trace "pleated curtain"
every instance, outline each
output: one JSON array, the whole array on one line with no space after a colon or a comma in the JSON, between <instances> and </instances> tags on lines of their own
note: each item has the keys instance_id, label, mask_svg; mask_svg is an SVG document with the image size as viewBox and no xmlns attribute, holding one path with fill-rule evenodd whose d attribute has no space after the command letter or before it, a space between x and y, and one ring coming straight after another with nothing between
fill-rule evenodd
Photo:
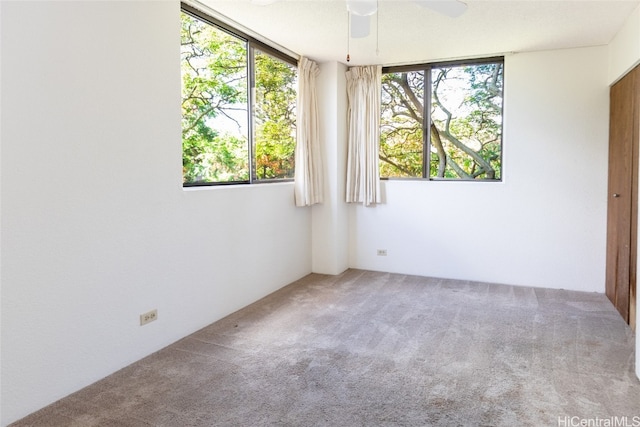
<instances>
[{"instance_id":1,"label":"pleated curtain","mask_svg":"<svg viewBox=\"0 0 640 427\"><path fill-rule=\"evenodd\" d=\"M295 180L294 185L296 206L308 206L323 202L323 179L318 117L316 82L319 71L319 65L303 56L299 61L298 68L298 92L297 115L297 142L295 152Z\"/></svg>"},{"instance_id":2,"label":"pleated curtain","mask_svg":"<svg viewBox=\"0 0 640 427\"><path fill-rule=\"evenodd\" d=\"M351 203L362 203L365 207L381 203L378 159L380 132L380 104L381 82L381 66L376 66L351 67L346 73L348 102L348 147L346 189L346 202Z\"/></svg>"}]
</instances>

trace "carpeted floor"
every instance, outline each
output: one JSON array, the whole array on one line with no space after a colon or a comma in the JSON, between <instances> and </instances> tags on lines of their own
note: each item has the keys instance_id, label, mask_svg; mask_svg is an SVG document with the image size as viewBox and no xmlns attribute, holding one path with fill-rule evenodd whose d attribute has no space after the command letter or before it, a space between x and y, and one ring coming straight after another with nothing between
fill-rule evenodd
<instances>
[{"instance_id":1,"label":"carpeted floor","mask_svg":"<svg viewBox=\"0 0 640 427\"><path fill-rule=\"evenodd\" d=\"M583 420L623 420L640 426L640 383L633 372L634 342L633 333L602 294L519 287L352 270L337 276L311 275L224 319L12 425L17 426L425 426L479 425L496 426L568 426Z\"/></svg>"}]
</instances>

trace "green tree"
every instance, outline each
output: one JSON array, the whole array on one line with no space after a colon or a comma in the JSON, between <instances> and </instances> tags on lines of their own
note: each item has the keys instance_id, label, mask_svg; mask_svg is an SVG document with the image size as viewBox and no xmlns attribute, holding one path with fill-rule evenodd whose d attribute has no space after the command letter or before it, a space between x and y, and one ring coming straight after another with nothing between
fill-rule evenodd
<instances>
[{"instance_id":1,"label":"green tree","mask_svg":"<svg viewBox=\"0 0 640 427\"><path fill-rule=\"evenodd\" d=\"M256 101L255 120L256 126L254 143L255 147L256 177L260 179L292 178L294 174L294 155L296 140L296 119L295 112L297 97L297 69L289 64L257 50L255 55L256 75Z\"/></svg>"},{"instance_id":2,"label":"green tree","mask_svg":"<svg viewBox=\"0 0 640 427\"><path fill-rule=\"evenodd\" d=\"M255 50L255 95L253 145L252 157L249 148L249 75L247 42L186 13L182 13L181 39L183 180L187 183L247 181L252 177L251 169L255 168L255 179L287 178L293 176L295 140L296 68L276 58Z\"/></svg>"},{"instance_id":3,"label":"green tree","mask_svg":"<svg viewBox=\"0 0 640 427\"><path fill-rule=\"evenodd\" d=\"M247 137L243 134L241 124L235 119L234 112L247 110L246 46L242 41L226 33L187 14L182 13L181 42L183 174L184 182L192 183L197 182L228 181L247 180L249 171L248 162ZM225 130L221 130L222 126L213 124L213 120L220 117L224 118L218 123L225 123Z\"/></svg>"},{"instance_id":4,"label":"green tree","mask_svg":"<svg viewBox=\"0 0 640 427\"><path fill-rule=\"evenodd\" d=\"M424 125L424 95L425 75L423 71L388 73L383 76L381 144L380 148L381 176L424 176L446 178L479 179L499 179L501 172L501 146L503 65L499 62L466 66L435 67L431 70L430 105L430 164L426 165L423 133Z\"/></svg>"},{"instance_id":5,"label":"green tree","mask_svg":"<svg viewBox=\"0 0 640 427\"><path fill-rule=\"evenodd\" d=\"M389 73L382 75L382 88L381 103L382 107L381 124L381 140L379 153L380 163L380 175L386 177L422 177L424 153L423 126L424 72L418 71L416 72Z\"/></svg>"}]
</instances>

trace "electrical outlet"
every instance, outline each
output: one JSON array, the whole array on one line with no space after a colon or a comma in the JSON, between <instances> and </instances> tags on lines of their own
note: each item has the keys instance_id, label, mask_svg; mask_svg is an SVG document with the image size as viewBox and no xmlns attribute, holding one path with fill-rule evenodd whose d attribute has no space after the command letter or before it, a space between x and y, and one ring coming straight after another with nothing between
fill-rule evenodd
<instances>
[{"instance_id":1,"label":"electrical outlet","mask_svg":"<svg viewBox=\"0 0 640 427\"><path fill-rule=\"evenodd\" d=\"M387 256L387 250L385 249L378 249L377 252L377 256Z\"/></svg>"},{"instance_id":2,"label":"electrical outlet","mask_svg":"<svg viewBox=\"0 0 640 427\"><path fill-rule=\"evenodd\" d=\"M140 324L141 326L151 322L157 320L158 315L157 312L157 308L146 313L140 315Z\"/></svg>"}]
</instances>

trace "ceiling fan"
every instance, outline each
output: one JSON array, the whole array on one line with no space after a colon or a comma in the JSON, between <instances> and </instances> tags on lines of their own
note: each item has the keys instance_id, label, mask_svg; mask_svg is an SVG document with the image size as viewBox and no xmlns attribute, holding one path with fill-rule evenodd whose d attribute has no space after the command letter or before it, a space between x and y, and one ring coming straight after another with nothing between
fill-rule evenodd
<instances>
[{"instance_id":1,"label":"ceiling fan","mask_svg":"<svg viewBox=\"0 0 640 427\"><path fill-rule=\"evenodd\" d=\"M378 9L378 0L346 0L346 4L350 17L350 34L352 38L360 38L367 37L370 32L370 17L376 13ZM435 11L446 16L453 18L460 17L466 10L467 4L460 0L410 0L421 6ZM258 5L266 5L274 3L280 0L251 0L252 3Z\"/></svg>"}]
</instances>

